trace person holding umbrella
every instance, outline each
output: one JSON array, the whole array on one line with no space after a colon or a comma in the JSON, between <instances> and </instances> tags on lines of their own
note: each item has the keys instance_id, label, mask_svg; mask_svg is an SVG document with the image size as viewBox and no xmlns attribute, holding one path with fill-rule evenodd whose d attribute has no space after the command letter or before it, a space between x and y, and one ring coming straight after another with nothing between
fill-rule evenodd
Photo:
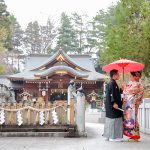
<instances>
[{"instance_id":1,"label":"person holding umbrella","mask_svg":"<svg viewBox=\"0 0 150 150\"><path fill-rule=\"evenodd\" d=\"M124 80L124 73L130 72L131 76L130 79L131 81L125 86L123 91L124 97L124 104L123 106L125 110L124 111L124 120L123 124L124 128L124 135L125 135L131 138L130 139L129 141L138 141L139 137L140 139L139 131L139 127L137 119L138 108L141 102L142 102L142 98L144 89L142 85L139 81L142 73L139 71L144 69L144 64L137 62L125 59L121 59L116 61L115 61L107 65L102 67L102 70L106 72L111 72L112 69L116 69L117 70L121 73L123 73L123 82ZM123 109L117 108L118 110L122 110Z\"/></svg>"},{"instance_id":2,"label":"person holding umbrella","mask_svg":"<svg viewBox=\"0 0 150 150\"><path fill-rule=\"evenodd\" d=\"M124 101L124 110L125 108L124 117L123 125L124 129L124 135L130 138L129 141L138 141L139 138L140 140L139 128L138 119L137 121L138 108L139 106L142 102L142 100L144 89L143 85L140 83L141 73L140 71L135 71L137 72L131 72L130 75L130 81L124 88L123 92L124 98L123 103Z\"/></svg>"},{"instance_id":3,"label":"person holding umbrella","mask_svg":"<svg viewBox=\"0 0 150 150\"><path fill-rule=\"evenodd\" d=\"M121 109L122 108L121 91L116 82L116 80L119 80L119 74L117 70L111 70L110 73L110 81L107 86L106 91L106 98L105 105L106 113L106 117L104 129L104 133L103 135L107 140L112 141L122 141L123 133L123 112L119 110L119 108Z\"/></svg>"}]
</instances>

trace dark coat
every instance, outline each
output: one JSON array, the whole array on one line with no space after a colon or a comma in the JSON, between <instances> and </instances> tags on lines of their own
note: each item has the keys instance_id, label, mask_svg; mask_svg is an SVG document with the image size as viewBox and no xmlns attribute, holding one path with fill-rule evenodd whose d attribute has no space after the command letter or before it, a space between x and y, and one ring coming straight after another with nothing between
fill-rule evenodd
<instances>
[{"instance_id":1,"label":"dark coat","mask_svg":"<svg viewBox=\"0 0 150 150\"><path fill-rule=\"evenodd\" d=\"M106 91L106 99L105 103L106 113L106 117L111 118L118 118L123 117L123 112L114 108L113 109L113 105L114 103L118 104L119 108L122 108L121 92L121 91L118 86L115 80L113 79L111 79L107 86Z\"/></svg>"}]
</instances>

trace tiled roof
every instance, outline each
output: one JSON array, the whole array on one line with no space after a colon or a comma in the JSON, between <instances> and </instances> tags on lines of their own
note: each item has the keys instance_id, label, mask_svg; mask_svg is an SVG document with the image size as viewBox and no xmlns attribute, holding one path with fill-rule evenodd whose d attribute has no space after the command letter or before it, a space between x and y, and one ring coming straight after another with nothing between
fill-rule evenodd
<instances>
[{"instance_id":1,"label":"tiled roof","mask_svg":"<svg viewBox=\"0 0 150 150\"><path fill-rule=\"evenodd\" d=\"M25 69L28 70L32 70L39 67L40 66L47 64L53 61L56 57L57 56L61 53L62 54L70 61L77 66L79 66L84 69L87 70L91 71L95 71L94 65L93 64L93 60L90 55L68 55L62 51L57 51L54 55L50 57L50 55L43 55L39 54L41 55L34 54L27 56L26 61Z\"/></svg>"},{"instance_id":2,"label":"tiled roof","mask_svg":"<svg viewBox=\"0 0 150 150\"><path fill-rule=\"evenodd\" d=\"M49 76L53 74L54 72L59 71L66 71L74 75L74 76L81 77L86 77L89 75L86 73L82 73L68 66L54 66L50 68L42 71L43 72L37 73L36 72L35 76L45 76L49 75Z\"/></svg>"},{"instance_id":3,"label":"tiled roof","mask_svg":"<svg viewBox=\"0 0 150 150\"><path fill-rule=\"evenodd\" d=\"M25 80L30 79L35 79L35 76L50 76L50 75L55 73L55 71L58 71L65 70L71 74L78 77L84 77L86 76L88 80L102 80L107 77L106 76L102 74L95 71L93 60L89 55L68 55L62 51L57 51L54 55L50 57L49 55L31 55L27 57L26 62L26 66L25 71L22 72L14 75L8 76L8 78L15 79ZM54 66L44 70L38 70L40 69L46 65L53 61L55 61L56 57L60 55L61 53L67 60L68 61L75 66L79 67L81 69L77 70L69 66L62 65L58 66Z\"/></svg>"}]
</instances>

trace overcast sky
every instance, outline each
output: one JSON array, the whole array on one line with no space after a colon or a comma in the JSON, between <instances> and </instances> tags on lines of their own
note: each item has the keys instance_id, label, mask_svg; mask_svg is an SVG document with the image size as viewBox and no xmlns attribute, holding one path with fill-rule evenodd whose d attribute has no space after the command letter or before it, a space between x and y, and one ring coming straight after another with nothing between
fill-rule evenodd
<instances>
[{"instance_id":1,"label":"overcast sky","mask_svg":"<svg viewBox=\"0 0 150 150\"><path fill-rule=\"evenodd\" d=\"M117 0L5 0L6 6L7 4L8 10L9 12L14 14L17 19L21 25L22 27L26 27L26 26L30 21L34 21L36 20L40 22L40 24L45 24L46 21L48 17L49 17L55 20L60 16L61 12L65 12L69 13L71 12L86 13L89 17L95 16L96 12L97 12L101 9L106 9L113 3L115 4Z\"/></svg>"}]
</instances>

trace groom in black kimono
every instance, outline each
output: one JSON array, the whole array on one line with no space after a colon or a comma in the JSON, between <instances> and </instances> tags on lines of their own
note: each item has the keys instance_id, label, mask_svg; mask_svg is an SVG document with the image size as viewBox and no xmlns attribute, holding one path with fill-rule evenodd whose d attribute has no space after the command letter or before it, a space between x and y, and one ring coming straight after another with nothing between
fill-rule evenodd
<instances>
[{"instance_id":1,"label":"groom in black kimono","mask_svg":"<svg viewBox=\"0 0 150 150\"><path fill-rule=\"evenodd\" d=\"M110 73L110 81L107 86L106 93L106 99L105 103L106 113L106 120L104 130L104 136L107 140L112 141L122 141L123 133L123 125L122 120L123 116L123 112L117 108L122 108L121 91L116 82L116 80L119 80L119 74L117 70L111 70Z\"/></svg>"}]
</instances>

